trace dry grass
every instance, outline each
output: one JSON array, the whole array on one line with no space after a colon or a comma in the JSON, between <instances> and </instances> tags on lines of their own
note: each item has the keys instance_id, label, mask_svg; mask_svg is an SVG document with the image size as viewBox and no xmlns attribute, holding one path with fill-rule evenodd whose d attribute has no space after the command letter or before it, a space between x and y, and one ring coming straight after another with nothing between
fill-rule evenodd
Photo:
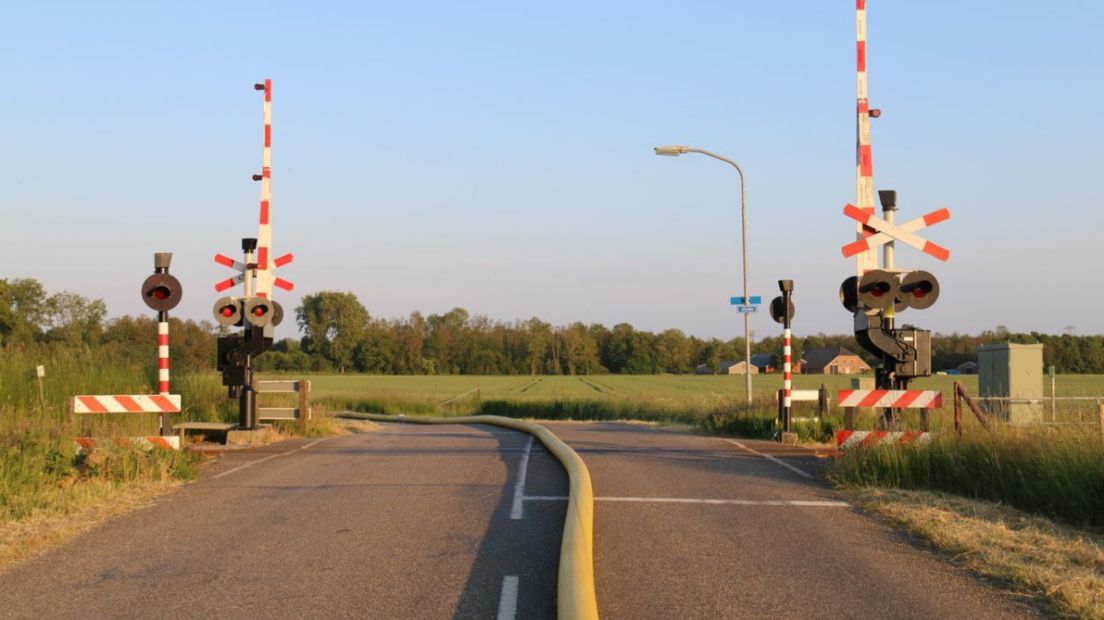
<instances>
[{"instance_id":1,"label":"dry grass","mask_svg":"<svg viewBox=\"0 0 1104 620\"><path fill-rule=\"evenodd\" d=\"M874 489L864 489L851 492L856 503L903 526L913 534L954 556L956 561L976 572L999 581L1014 591L1045 601L1057 614L1104 620L1104 534L1059 524L1051 520L997 504L929 492Z\"/></svg>"},{"instance_id":2,"label":"dry grass","mask_svg":"<svg viewBox=\"0 0 1104 620\"><path fill-rule=\"evenodd\" d=\"M181 485L181 481L163 480L122 483L100 480L84 481L57 489L57 494L66 496L64 504L69 505L69 510L49 509L39 510L24 518L0 522L0 571L6 570L20 561L67 542L110 518L150 504L156 499Z\"/></svg>"}]
</instances>

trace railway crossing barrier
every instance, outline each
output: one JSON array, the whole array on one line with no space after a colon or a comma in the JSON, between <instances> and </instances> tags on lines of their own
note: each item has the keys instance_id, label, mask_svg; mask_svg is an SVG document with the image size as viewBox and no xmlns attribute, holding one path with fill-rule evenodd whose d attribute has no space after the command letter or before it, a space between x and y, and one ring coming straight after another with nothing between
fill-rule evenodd
<instances>
[{"instance_id":1,"label":"railway crossing barrier","mask_svg":"<svg viewBox=\"0 0 1104 620\"><path fill-rule=\"evenodd\" d=\"M168 416L181 411L181 397L170 393L169 311L178 305L182 297L182 287L179 281L169 273L172 256L170 252L159 252L154 254L154 273L145 279L141 287L141 295L144 303L157 313L157 341L158 393L146 395L77 395L71 399L69 409L71 415L91 414L106 414L157 413L160 436L113 439L116 443L131 444L147 447L157 447L179 449L179 439L171 435ZM76 438L78 452L90 450L97 440L89 437Z\"/></svg>"},{"instance_id":2,"label":"railway crossing barrier","mask_svg":"<svg viewBox=\"0 0 1104 620\"><path fill-rule=\"evenodd\" d=\"M244 294L240 297L227 296L217 300L213 309L215 320L224 327L242 327L241 333L224 333L219 336L216 354L217 368L222 374L222 384L228 388L228 397L239 399L239 428L252 430L261 419L298 419L305 426L311 414L304 398L309 391L309 382L277 382L294 384L294 389L272 388L267 391L299 391L301 398L300 408L271 408L258 412L254 382L254 358L270 348L274 339L274 328L283 320L283 309L272 297L273 286L290 292L294 286L291 282L275 276L276 269L292 262L294 256L289 253L274 258L272 251L271 164L272 127L271 122L272 82L268 79L255 85L254 90L263 91L263 140L261 173L252 175L253 180L261 182L257 237L242 239L243 262L221 254L215 254L214 261L237 272L234 276L217 282L214 287L216 292L223 292L239 284L244 285Z\"/></svg>"},{"instance_id":3,"label":"railway crossing barrier","mask_svg":"<svg viewBox=\"0 0 1104 620\"><path fill-rule=\"evenodd\" d=\"M929 432L921 431L904 431L900 432L880 431L863 431L843 430L837 431L835 440L836 446L840 450L877 445L896 444L923 444L929 442L934 434Z\"/></svg>"}]
</instances>

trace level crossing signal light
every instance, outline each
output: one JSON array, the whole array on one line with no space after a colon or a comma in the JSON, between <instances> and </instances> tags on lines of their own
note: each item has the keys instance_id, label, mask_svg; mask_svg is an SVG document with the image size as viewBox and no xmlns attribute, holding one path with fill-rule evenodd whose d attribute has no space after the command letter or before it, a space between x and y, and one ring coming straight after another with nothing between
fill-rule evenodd
<instances>
[{"instance_id":1,"label":"level crossing signal light","mask_svg":"<svg viewBox=\"0 0 1104 620\"><path fill-rule=\"evenodd\" d=\"M247 298L239 298L227 296L218 299L213 306L213 314L218 324L227 327L237 326L241 327L247 325L257 327L276 326L281 323L284 315L282 308L277 302L268 299L255 297Z\"/></svg>"},{"instance_id":2,"label":"level crossing signal light","mask_svg":"<svg viewBox=\"0 0 1104 620\"><path fill-rule=\"evenodd\" d=\"M841 303L847 311L853 314L858 311L860 305L868 311L883 311L892 308L896 313L911 308L919 310L929 308L938 300L940 289L938 281L935 276L926 271L918 270L898 274L883 270L877 269L866 272L861 278L854 276L847 278L841 285L839 294Z\"/></svg>"},{"instance_id":3,"label":"level crossing signal light","mask_svg":"<svg viewBox=\"0 0 1104 620\"><path fill-rule=\"evenodd\" d=\"M182 286L177 278L168 273L169 266L172 254L165 252L155 253L155 272L146 278L141 287L142 299L148 307L160 313L167 312L178 305L182 297Z\"/></svg>"}]
</instances>

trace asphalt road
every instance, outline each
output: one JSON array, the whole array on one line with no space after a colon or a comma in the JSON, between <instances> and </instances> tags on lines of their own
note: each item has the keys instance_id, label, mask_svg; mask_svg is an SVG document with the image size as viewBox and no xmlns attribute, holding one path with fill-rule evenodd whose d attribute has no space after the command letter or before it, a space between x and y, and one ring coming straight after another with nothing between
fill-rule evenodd
<instances>
[{"instance_id":1,"label":"asphalt road","mask_svg":"<svg viewBox=\"0 0 1104 620\"><path fill-rule=\"evenodd\" d=\"M491 427L385 425L380 432L321 440L298 440L223 457L204 477L148 507L110 521L71 543L0 574L0 615L6 618L337 618L555 618L556 572L567 485L561 465L526 434ZM908 542L902 535L858 513L808 474L819 464L807 451L764 442L732 441L630 424L547 423L588 463L596 494L595 563L599 607L603 618L1012 618L1033 616L1032 610Z\"/></svg>"}]
</instances>

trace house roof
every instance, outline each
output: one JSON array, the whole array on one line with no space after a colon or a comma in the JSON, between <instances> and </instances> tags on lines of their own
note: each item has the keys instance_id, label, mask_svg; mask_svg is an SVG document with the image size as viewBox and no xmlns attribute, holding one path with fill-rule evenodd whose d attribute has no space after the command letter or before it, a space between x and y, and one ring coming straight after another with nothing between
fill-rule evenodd
<instances>
[{"instance_id":1,"label":"house roof","mask_svg":"<svg viewBox=\"0 0 1104 620\"><path fill-rule=\"evenodd\" d=\"M813 369L826 367L832 361L840 356L858 356L844 347L840 346L831 347L804 349L803 356L805 360L805 367Z\"/></svg>"},{"instance_id":2,"label":"house roof","mask_svg":"<svg viewBox=\"0 0 1104 620\"><path fill-rule=\"evenodd\" d=\"M751 357L752 364L760 368L765 368L771 365L772 359L772 354L759 353L761 354L753 354Z\"/></svg>"}]
</instances>

